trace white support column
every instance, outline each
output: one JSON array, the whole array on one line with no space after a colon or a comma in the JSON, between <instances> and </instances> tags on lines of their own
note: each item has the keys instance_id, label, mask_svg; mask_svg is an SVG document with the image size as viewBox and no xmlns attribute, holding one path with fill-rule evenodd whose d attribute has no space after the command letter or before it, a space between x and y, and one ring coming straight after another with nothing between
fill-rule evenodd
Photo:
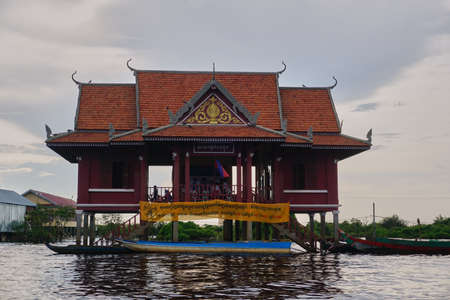
<instances>
[{"instance_id":1,"label":"white support column","mask_svg":"<svg viewBox=\"0 0 450 300\"><path fill-rule=\"evenodd\" d=\"M333 210L335 211L332 211L333 216L334 234L334 238L335 244L337 244L339 240L338 225L339 227L339 211L337 210Z\"/></svg>"},{"instance_id":2,"label":"white support column","mask_svg":"<svg viewBox=\"0 0 450 300\"><path fill-rule=\"evenodd\" d=\"M172 242L178 242L179 238L179 225L178 221L173 221L172 224Z\"/></svg>"},{"instance_id":3,"label":"white support column","mask_svg":"<svg viewBox=\"0 0 450 300\"><path fill-rule=\"evenodd\" d=\"M76 215L76 245L81 245L82 224L82 217L83 211L81 210L77 210L75 211Z\"/></svg>"},{"instance_id":4,"label":"white support column","mask_svg":"<svg viewBox=\"0 0 450 300\"><path fill-rule=\"evenodd\" d=\"M253 239L252 223L252 221L247 221L247 229L246 227L247 235L247 240L250 241Z\"/></svg>"}]
</instances>

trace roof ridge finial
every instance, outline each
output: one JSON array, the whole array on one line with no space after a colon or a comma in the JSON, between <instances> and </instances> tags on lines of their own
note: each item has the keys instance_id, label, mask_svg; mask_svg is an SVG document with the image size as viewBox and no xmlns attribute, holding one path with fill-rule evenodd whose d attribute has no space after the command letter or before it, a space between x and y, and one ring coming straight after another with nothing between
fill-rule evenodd
<instances>
[{"instance_id":1,"label":"roof ridge finial","mask_svg":"<svg viewBox=\"0 0 450 300\"><path fill-rule=\"evenodd\" d=\"M126 63L127 67L131 70L130 71L134 72L137 70L135 69L132 67L131 67L129 63L132 61L132 58L129 58Z\"/></svg>"},{"instance_id":2,"label":"roof ridge finial","mask_svg":"<svg viewBox=\"0 0 450 300\"><path fill-rule=\"evenodd\" d=\"M334 77L336 76L332 76L333 80L334 78L335 83L329 87L329 89L333 89L337 84L338 82L336 78Z\"/></svg>"},{"instance_id":3,"label":"roof ridge finial","mask_svg":"<svg viewBox=\"0 0 450 300\"><path fill-rule=\"evenodd\" d=\"M282 61L283 69L277 72L276 71L277 75L280 75L286 70L287 66L284 61Z\"/></svg>"},{"instance_id":4,"label":"roof ridge finial","mask_svg":"<svg viewBox=\"0 0 450 300\"><path fill-rule=\"evenodd\" d=\"M74 81L75 84L79 85L83 84L81 82L77 81L74 77L77 73L76 69L72 74L71 76L73 81Z\"/></svg>"},{"instance_id":5,"label":"roof ridge finial","mask_svg":"<svg viewBox=\"0 0 450 300\"><path fill-rule=\"evenodd\" d=\"M46 124L45 123L45 127L47 138L47 139L51 137L52 135L52 131L50 127Z\"/></svg>"},{"instance_id":6,"label":"roof ridge finial","mask_svg":"<svg viewBox=\"0 0 450 300\"><path fill-rule=\"evenodd\" d=\"M371 127L369 131L368 131L366 135L367 141L368 143L372 144L372 129Z\"/></svg>"},{"instance_id":7,"label":"roof ridge finial","mask_svg":"<svg viewBox=\"0 0 450 300\"><path fill-rule=\"evenodd\" d=\"M212 80L215 81L215 62L213 62L213 67Z\"/></svg>"}]
</instances>

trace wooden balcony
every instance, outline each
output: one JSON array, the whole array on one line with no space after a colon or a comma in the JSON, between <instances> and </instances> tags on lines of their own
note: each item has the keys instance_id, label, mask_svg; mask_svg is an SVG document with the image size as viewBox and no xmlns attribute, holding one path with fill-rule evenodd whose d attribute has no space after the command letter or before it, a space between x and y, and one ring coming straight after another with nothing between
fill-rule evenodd
<instances>
[{"instance_id":1,"label":"wooden balcony","mask_svg":"<svg viewBox=\"0 0 450 300\"><path fill-rule=\"evenodd\" d=\"M78 201L77 205L77 209L89 211L104 212L137 212L139 209L139 202L136 196L135 189L127 189L105 188L88 188L88 201Z\"/></svg>"},{"instance_id":2,"label":"wooden balcony","mask_svg":"<svg viewBox=\"0 0 450 300\"><path fill-rule=\"evenodd\" d=\"M331 199L328 190L322 189L286 189L282 191L281 198L282 202L290 202L291 211L296 212L313 212L328 211L337 210L339 206L337 200L338 199Z\"/></svg>"}]
</instances>

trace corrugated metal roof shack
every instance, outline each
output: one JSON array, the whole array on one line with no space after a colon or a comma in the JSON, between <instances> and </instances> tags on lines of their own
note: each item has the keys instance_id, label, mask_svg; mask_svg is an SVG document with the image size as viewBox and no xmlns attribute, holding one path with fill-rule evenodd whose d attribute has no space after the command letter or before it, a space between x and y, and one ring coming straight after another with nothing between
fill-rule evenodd
<instances>
[{"instance_id":1,"label":"corrugated metal roof shack","mask_svg":"<svg viewBox=\"0 0 450 300\"><path fill-rule=\"evenodd\" d=\"M16 221L23 222L24 218L27 208L36 207L36 205L24 197L13 191L9 190L0 189L0 234L2 233L11 232L10 226L11 222Z\"/></svg>"}]
</instances>

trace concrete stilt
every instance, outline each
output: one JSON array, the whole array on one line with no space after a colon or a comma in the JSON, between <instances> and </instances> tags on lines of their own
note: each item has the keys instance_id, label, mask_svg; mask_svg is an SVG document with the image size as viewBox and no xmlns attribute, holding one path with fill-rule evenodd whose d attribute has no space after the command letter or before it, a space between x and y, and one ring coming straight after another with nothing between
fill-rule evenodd
<instances>
[{"instance_id":1,"label":"concrete stilt","mask_svg":"<svg viewBox=\"0 0 450 300\"><path fill-rule=\"evenodd\" d=\"M89 245L92 246L94 245L95 237L95 213L91 213L90 216L90 223L89 241Z\"/></svg>"},{"instance_id":2,"label":"concrete stilt","mask_svg":"<svg viewBox=\"0 0 450 300\"><path fill-rule=\"evenodd\" d=\"M325 252L326 243L325 234L325 227L326 223L325 222L326 212L321 212L320 215L320 221L321 219L320 228L320 239L321 237L320 247L321 253L324 254Z\"/></svg>"},{"instance_id":3,"label":"concrete stilt","mask_svg":"<svg viewBox=\"0 0 450 300\"><path fill-rule=\"evenodd\" d=\"M84 213L83 216L83 246L87 246L88 244L88 237L89 233L88 232L89 219L89 215L88 213Z\"/></svg>"},{"instance_id":4,"label":"concrete stilt","mask_svg":"<svg viewBox=\"0 0 450 300\"><path fill-rule=\"evenodd\" d=\"M337 210L335 210L331 213L333 214L333 218L334 236L334 242L336 245L339 241L339 235L338 231L339 221L339 211Z\"/></svg>"},{"instance_id":5,"label":"concrete stilt","mask_svg":"<svg viewBox=\"0 0 450 300\"><path fill-rule=\"evenodd\" d=\"M76 245L81 245L82 225L82 213L84 213L80 210L76 210Z\"/></svg>"},{"instance_id":6,"label":"concrete stilt","mask_svg":"<svg viewBox=\"0 0 450 300\"><path fill-rule=\"evenodd\" d=\"M172 221L172 241L174 242L178 242L179 238L179 226L178 221L174 221L173 223Z\"/></svg>"},{"instance_id":7,"label":"concrete stilt","mask_svg":"<svg viewBox=\"0 0 450 300\"><path fill-rule=\"evenodd\" d=\"M246 237L247 235L247 240L249 241L253 240L253 232L252 223L254 222L250 221L247 221L246 232L247 230Z\"/></svg>"},{"instance_id":8,"label":"concrete stilt","mask_svg":"<svg viewBox=\"0 0 450 300\"><path fill-rule=\"evenodd\" d=\"M316 245L314 239L314 213L309 213L310 225L310 243L316 250Z\"/></svg>"}]
</instances>

